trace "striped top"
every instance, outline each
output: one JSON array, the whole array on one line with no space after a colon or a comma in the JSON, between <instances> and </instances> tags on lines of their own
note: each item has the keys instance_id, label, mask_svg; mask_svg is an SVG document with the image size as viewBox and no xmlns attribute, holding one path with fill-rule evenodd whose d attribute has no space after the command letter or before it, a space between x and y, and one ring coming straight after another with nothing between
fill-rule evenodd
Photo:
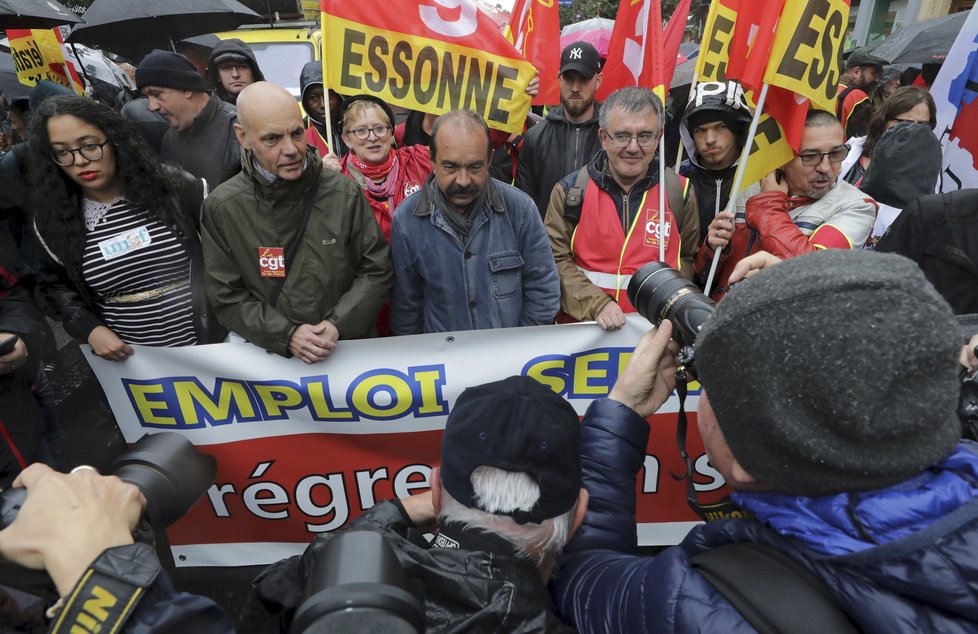
<instances>
[{"instance_id":1,"label":"striped top","mask_svg":"<svg viewBox=\"0 0 978 634\"><path fill-rule=\"evenodd\" d=\"M124 199L118 199L87 234L82 266L84 280L96 293L102 321L126 343L161 347L193 345L197 342L194 327L191 289L189 284L190 258L171 230L144 210L138 209ZM157 290L166 287L173 287L158 296L132 301L113 301L137 293Z\"/></svg>"}]
</instances>

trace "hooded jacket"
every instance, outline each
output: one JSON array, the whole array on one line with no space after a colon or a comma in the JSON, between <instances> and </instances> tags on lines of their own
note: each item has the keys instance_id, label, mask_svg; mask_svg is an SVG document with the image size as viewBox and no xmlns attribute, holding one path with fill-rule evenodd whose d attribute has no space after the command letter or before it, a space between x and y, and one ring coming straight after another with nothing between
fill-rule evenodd
<instances>
[{"instance_id":1,"label":"hooded jacket","mask_svg":"<svg viewBox=\"0 0 978 634\"><path fill-rule=\"evenodd\" d=\"M392 276L388 245L357 185L345 176L323 168L317 151L308 148L304 173L297 180L267 182L253 166L253 152L242 151L243 171L219 187L204 202L202 218L202 239L207 272L206 288L217 316L226 327L265 349L287 357L291 334L301 324L317 324L326 318L336 326L342 339L364 338L374 334L374 322L390 288ZM263 276L259 260L260 248L286 248L299 229L303 214L303 199L316 178L320 185L301 241L291 261L285 261L285 282L275 306L269 302L280 278Z\"/></svg>"},{"instance_id":2,"label":"hooded jacket","mask_svg":"<svg viewBox=\"0 0 978 634\"><path fill-rule=\"evenodd\" d=\"M880 205L874 226L867 243L867 248L872 248L903 209L916 199L934 192L942 166L942 153L940 143L928 126L910 122L895 124L883 134L876 146L871 163L859 187L865 193L873 197Z\"/></svg>"},{"instance_id":3,"label":"hooded jacket","mask_svg":"<svg viewBox=\"0 0 978 634\"><path fill-rule=\"evenodd\" d=\"M715 216L726 207L729 197L746 134L752 115L739 84L732 82L700 82L692 92L680 126L680 135L688 157L688 164L681 169L681 174L690 179L694 190L699 211L700 237L706 236L708 226ZM699 124L724 120L737 137L737 159L725 169L714 170L702 165L690 127L690 117L695 117Z\"/></svg>"},{"instance_id":4,"label":"hooded jacket","mask_svg":"<svg viewBox=\"0 0 978 634\"><path fill-rule=\"evenodd\" d=\"M316 86L323 87L322 61L310 61L303 66L300 75L300 101L311 125L307 132L307 140L322 151L318 143L313 142L312 134L316 134L325 144L328 138L325 122L318 119L313 116L307 104L307 91ZM349 150L342 139L343 122L341 118L337 116L337 120L332 120L331 124L333 131L333 145L330 149L339 157L343 157ZM326 108L329 108L328 95L324 95L326 102Z\"/></svg>"},{"instance_id":5,"label":"hooded jacket","mask_svg":"<svg viewBox=\"0 0 978 634\"><path fill-rule=\"evenodd\" d=\"M534 201L543 218L545 217L553 188L562 178L586 165L601 147L598 133L600 104L594 101L594 111L590 120L575 125L566 119L563 106L559 106L549 111L545 120L529 129L526 134L519 154L515 186L529 195Z\"/></svg>"},{"instance_id":6,"label":"hooded jacket","mask_svg":"<svg viewBox=\"0 0 978 634\"><path fill-rule=\"evenodd\" d=\"M228 54L244 58L251 68L253 77L253 82L264 81L265 79L253 52L247 44L238 38L231 38L220 42L215 46L208 61L207 69L209 82L221 100L231 104L235 104L237 95L232 95L224 88L220 78L218 67L219 62L215 61Z\"/></svg>"},{"instance_id":7,"label":"hooded jacket","mask_svg":"<svg viewBox=\"0 0 978 634\"><path fill-rule=\"evenodd\" d=\"M750 542L770 546L791 557L820 578L860 631L965 633L978 630L978 506L978 457L975 444L963 442L939 464L911 479L881 490L814 498L771 493L734 493L736 504L754 514L755 520L725 519L694 527L681 544L652 557L636 557L635 477L644 463L650 425L630 408L614 401L602 400L591 405L582 423L583 486L590 492L588 513L558 562L556 601L559 613L581 632L756 632L730 603L690 565L693 555L725 543Z\"/></svg>"}]
</instances>

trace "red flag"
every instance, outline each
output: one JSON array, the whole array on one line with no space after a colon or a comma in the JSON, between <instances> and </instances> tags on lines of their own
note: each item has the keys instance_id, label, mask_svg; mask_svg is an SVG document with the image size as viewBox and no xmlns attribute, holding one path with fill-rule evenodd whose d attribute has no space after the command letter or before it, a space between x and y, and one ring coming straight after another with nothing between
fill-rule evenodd
<instances>
[{"instance_id":1,"label":"red flag","mask_svg":"<svg viewBox=\"0 0 978 634\"><path fill-rule=\"evenodd\" d=\"M515 47L540 73L540 91L532 100L533 105L545 105L559 103L560 99L558 75L560 59L560 48L553 43L560 41L559 6L551 0L515 0L506 34Z\"/></svg>"},{"instance_id":2,"label":"red flag","mask_svg":"<svg viewBox=\"0 0 978 634\"><path fill-rule=\"evenodd\" d=\"M603 100L616 89L627 86L642 86L651 88L665 101L663 38L660 0L620 0L619 7L604 69L604 80L597 93L598 99ZM672 61L675 66L675 54Z\"/></svg>"},{"instance_id":3,"label":"red flag","mask_svg":"<svg viewBox=\"0 0 978 634\"><path fill-rule=\"evenodd\" d=\"M727 76L731 79L737 79L746 88L758 91L763 83L763 77L770 58L778 21L786 0L752 0L748 2L739 2L736 25L731 40Z\"/></svg>"},{"instance_id":4,"label":"red flag","mask_svg":"<svg viewBox=\"0 0 978 634\"><path fill-rule=\"evenodd\" d=\"M671 84L678 58L680 46L688 18L691 0L680 0L665 29L663 51L663 81L667 91Z\"/></svg>"}]
</instances>

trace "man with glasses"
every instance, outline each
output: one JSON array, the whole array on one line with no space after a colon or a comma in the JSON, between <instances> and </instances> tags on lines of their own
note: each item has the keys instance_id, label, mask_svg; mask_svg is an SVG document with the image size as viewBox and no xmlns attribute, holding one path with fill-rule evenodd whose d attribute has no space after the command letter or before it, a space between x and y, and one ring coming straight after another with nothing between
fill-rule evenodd
<instances>
[{"instance_id":1,"label":"man with glasses","mask_svg":"<svg viewBox=\"0 0 978 634\"><path fill-rule=\"evenodd\" d=\"M875 201L845 181L837 181L842 162L848 154L841 125L834 115L825 111L813 110L808 113L799 151L793 160L750 187L739 196L736 216L728 211L721 212L709 226L704 246L697 258L697 272L704 278L717 249L722 249L716 283L711 290L711 298L718 300L726 293L728 279L737 263L748 255L763 250L783 259L823 249L861 249L873 228L877 209Z\"/></svg>"},{"instance_id":2,"label":"man with glasses","mask_svg":"<svg viewBox=\"0 0 978 634\"><path fill-rule=\"evenodd\" d=\"M662 134L664 114L662 100L647 88L630 87L617 90L608 97L599 114L601 148L584 168L565 176L552 191L545 223L561 281L561 314L557 321L594 320L605 330L617 330L625 324L625 313L636 311L627 301L626 290L631 274L647 262L660 261L660 239L664 244L665 262L692 278L693 260L698 243L699 222L694 195L686 187L686 180L666 169L666 214L660 224L659 165L654 159ZM660 235L660 226L665 226L665 235Z\"/></svg>"},{"instance_id":3,"label":"man with glasses","mask_svg":"<svg viewBox=\"0 0 978 634\"><path fill-rule=\"evenodd\" d=\"M254 344L286 357L293 355L310 364L326 359L341 339L364 338L375 334L374 322L390 288L391 274L388 245L356 183L322 166L317 152L308 150L303 119L295 98L286 89L268 82L256 82L241 92L238 98L239 121L234 127L241 145L243 170L204 199L202 218L202 240L205 261L207 293L217 317L226 328Z\"/></svg>"},{"instance_id":4,"label":"man with glasses","mask_svg":"<svg viewBox=\"0 0 978 634\"><path fill-rule=\"evenodd\" d=\"M390 311L393 334L397 335L552 324L559 305L559 280L542 221L531 199L525 193L488 176L491 151L489 129L480 115L470 111L455 110L440 116L433 126L430 150L433 173L419 190L398 206L394 214L390 240L395 279Z\"/></svg>"},{"instance_id":5,"label":"man with glasses","mask_svg":"<svg viewBox=\"0 0 978 634\"><path fill-rule=\"evenodd\" d=\"M845 70L840 79L836 115L843 127L847 138L865 136L873 108L870 95L880 78L884 66L890 63L886 60L870 54L867 48L861 48L851 53L846 61Z\"/></svg>"}]
</instances>

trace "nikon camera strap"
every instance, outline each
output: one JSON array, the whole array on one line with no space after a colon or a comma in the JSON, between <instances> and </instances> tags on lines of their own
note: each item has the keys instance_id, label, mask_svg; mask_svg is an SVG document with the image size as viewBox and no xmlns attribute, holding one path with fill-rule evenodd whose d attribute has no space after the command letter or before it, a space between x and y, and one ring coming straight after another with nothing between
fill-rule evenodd
<instances>
[{"instance_id":1,"label":"nikon camera strap","mask_svg":"<svg viewBox=\"0 0 978 634\"><path fill-rule=\"evenodd\" d=\"M77 632L119 632L147 590L153 583L159 574L161 566L152 547L143 543L137 542L132 544L106 549L88 568L65 600L64 606L50 628L49 633L66 634Z\"/></svg>"}]
</instances>

